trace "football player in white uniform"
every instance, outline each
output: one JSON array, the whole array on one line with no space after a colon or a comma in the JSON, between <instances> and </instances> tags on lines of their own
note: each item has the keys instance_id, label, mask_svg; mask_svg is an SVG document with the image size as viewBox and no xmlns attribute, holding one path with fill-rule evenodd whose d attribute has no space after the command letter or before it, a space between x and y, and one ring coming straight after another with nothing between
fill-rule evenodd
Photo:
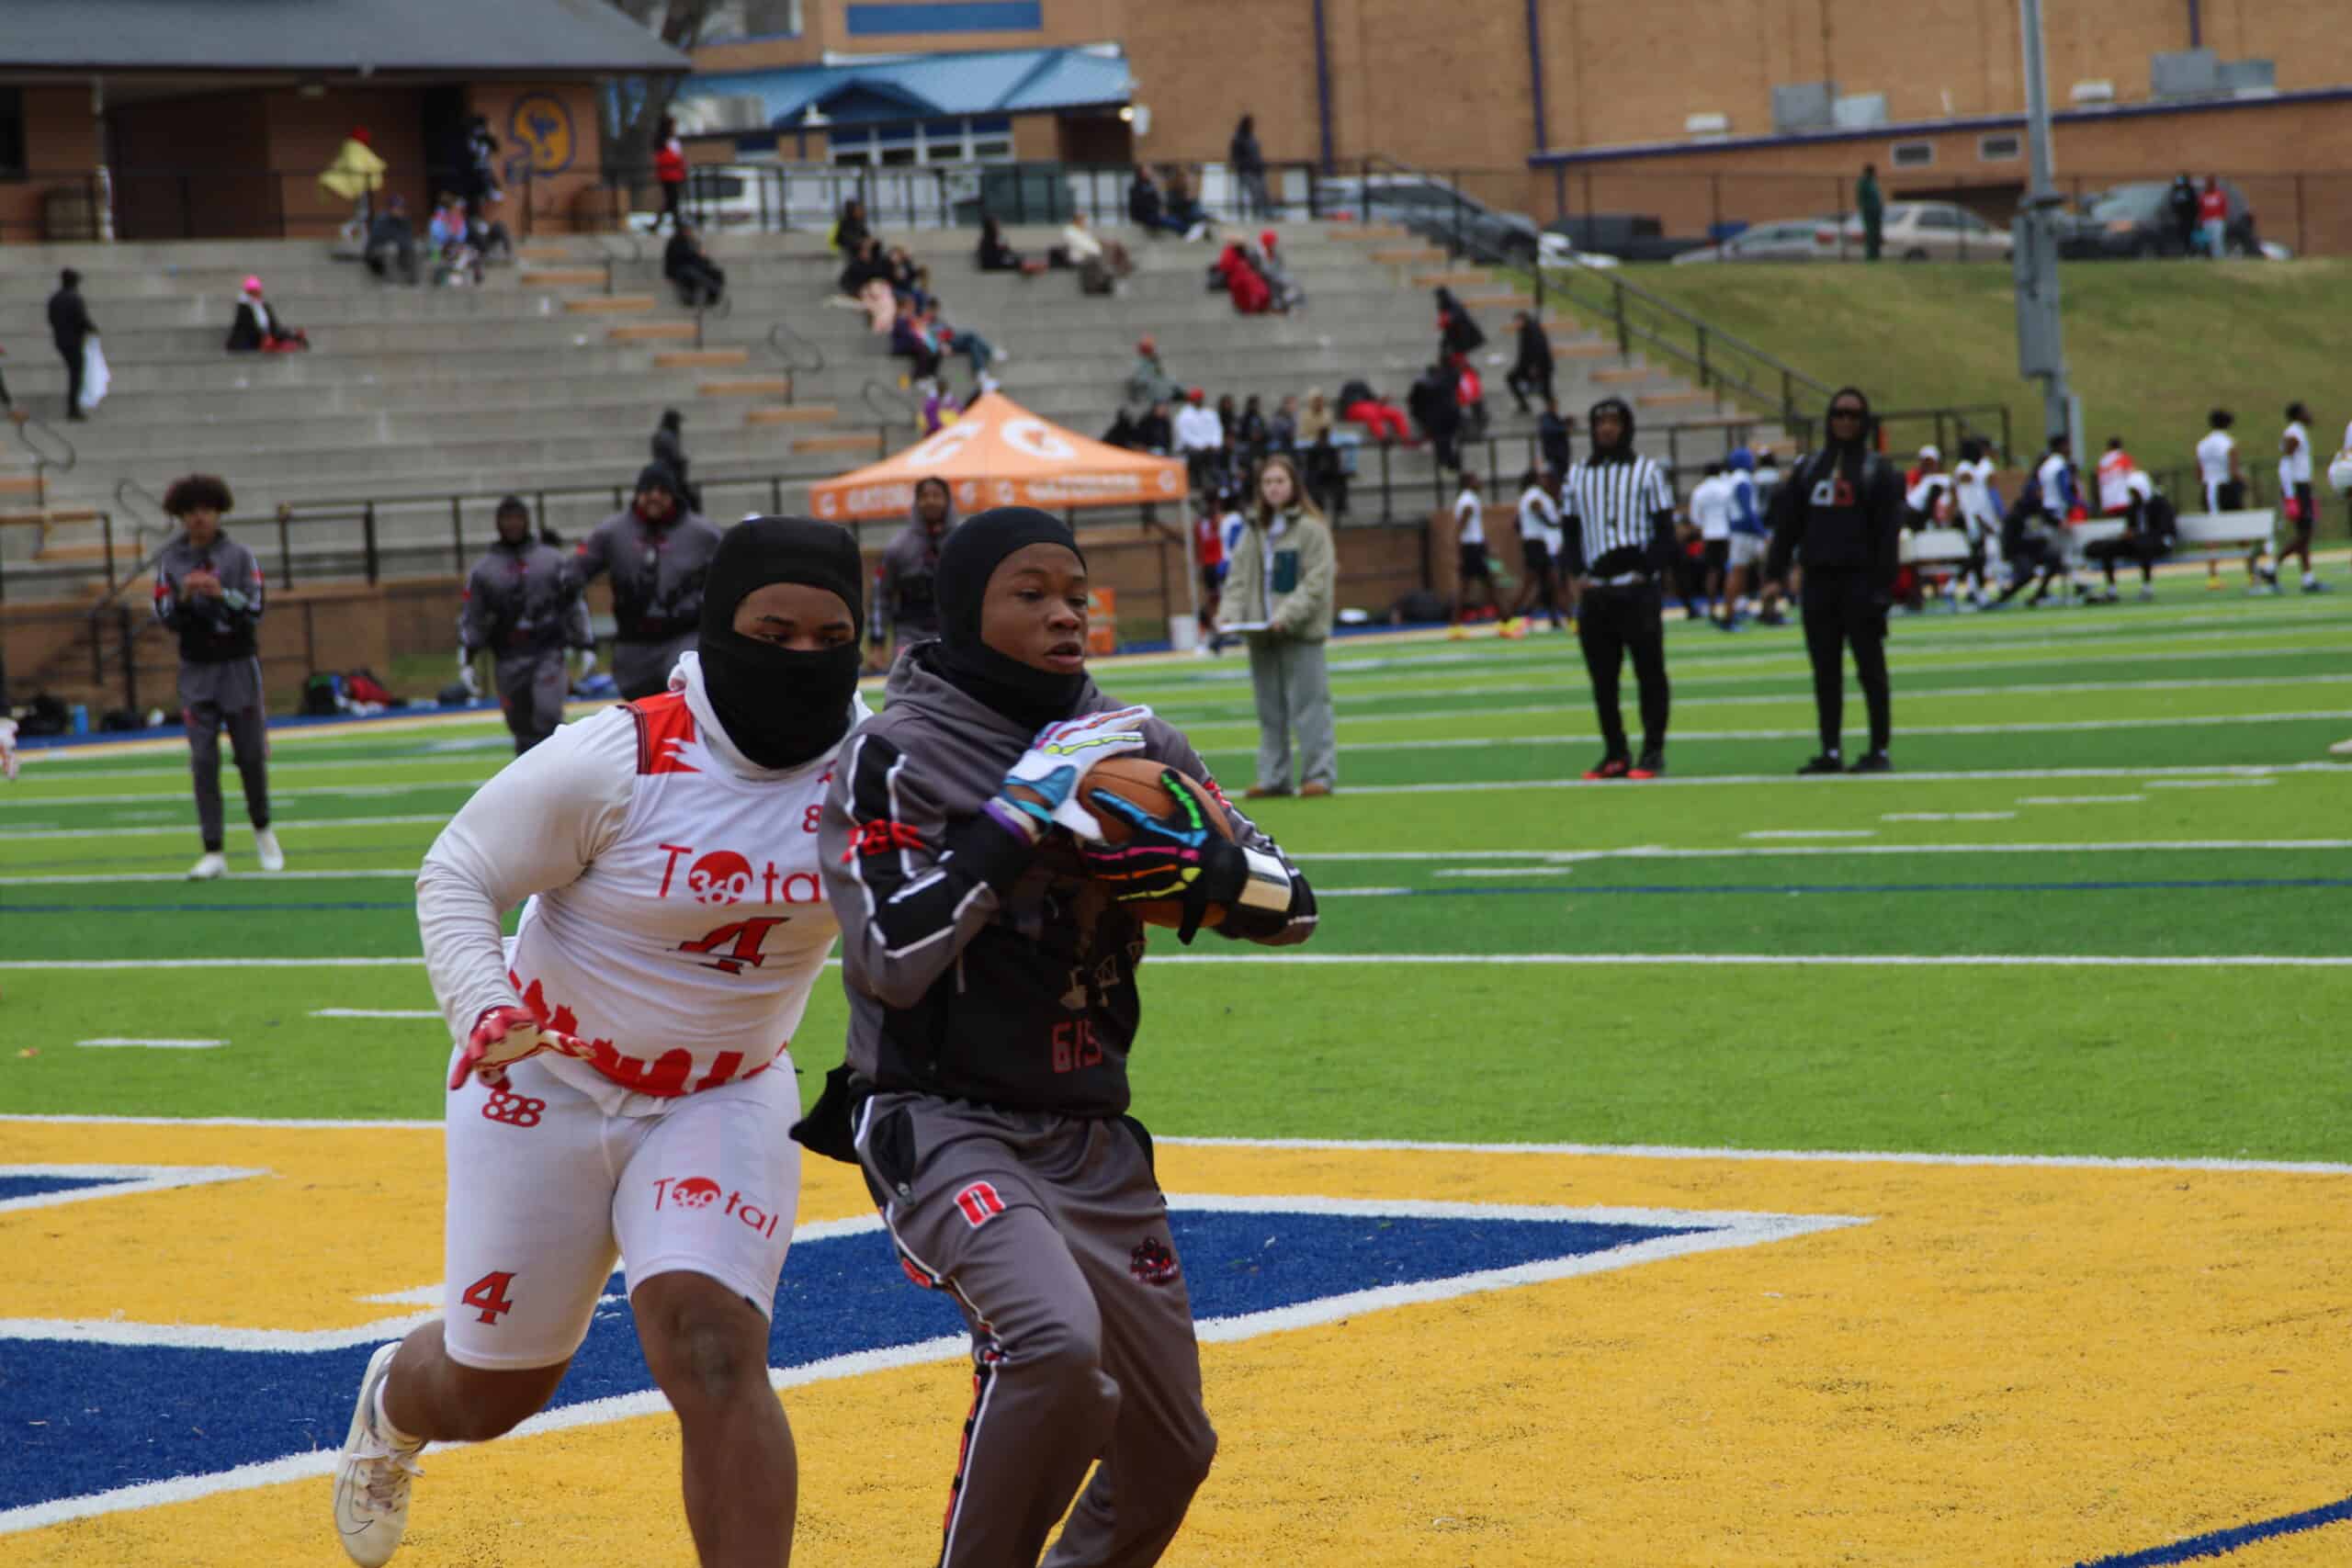
<instances>
[{"instance_id":1,"label":"football player in white uniform","mask_svg":"<svg viewBox=\"0 0 2352 1568\"><path fill-rule=\"evenodd\" d=\"M417 885L428 973L455 1038L447 1109L446 1315L376 1352L366 1372L334 1483L335 1524L348 1556L372 1568L400 1545L418 1453L428 1441L494 1438L542 1408L583 1340L617 1257L648 1368L681 1420L685 1514L703 1564L783 1564L789 1557L797 1475L789 1426L766 1378L769 1322L799 1197L798 1095L787 1047L838 932L819 878L818 825L837 749L858 719L862 562L847 531L805 519L754 518L728 531L712 561L696 649L679 657L667 693L611 708L565 728L505 767L458 812L427 854ZM525 905L516 937L501 938L501 913Z\"/></svg>"}]
</instances>

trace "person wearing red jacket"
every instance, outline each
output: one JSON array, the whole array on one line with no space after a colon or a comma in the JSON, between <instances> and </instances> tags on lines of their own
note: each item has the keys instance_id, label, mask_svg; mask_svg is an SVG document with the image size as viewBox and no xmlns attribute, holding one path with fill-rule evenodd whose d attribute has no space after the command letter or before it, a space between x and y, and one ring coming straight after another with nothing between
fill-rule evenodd
<instances>
[{"instance_id":1,"label":"person wearing red jacket","mask_svg":"<svg viewBox=\"0 0 2352 1568\"><path fill-rule=\"evenodd\" d=\"M2210 259L2221 260L2226 253L2226 233L2229 212L2228 196L2220 187L2216 177L2208 175L2199 197L2198 213L2203 246Z\"/></svg>"},{"instance_id":2,"label":"person wearing red jacket","mask_svg":"<svg viewBox=\"0 0 2352 1568\"><path fill-rule=\"evenodd\" d=\"M1272 299L1271 288L1238 243L1229 243L1215 265L1224 280L1237 312L1243 314L1265 313L1272 309Z\"/></svg>"},{"instance_id":3,"label":"person wearing red jacket","mask_svg":"<svg viewBox=\"0 0 2352 1568\"><path fill-rule=\"evenodd\" d=\"M655 176L662 188L662 209L656 218L651 229L658 232L665 218L675 227L683 226L681 202L687 177L687 164L674 118L665 115L661 121L654 160Z\"/></svg>"}]
</instances>

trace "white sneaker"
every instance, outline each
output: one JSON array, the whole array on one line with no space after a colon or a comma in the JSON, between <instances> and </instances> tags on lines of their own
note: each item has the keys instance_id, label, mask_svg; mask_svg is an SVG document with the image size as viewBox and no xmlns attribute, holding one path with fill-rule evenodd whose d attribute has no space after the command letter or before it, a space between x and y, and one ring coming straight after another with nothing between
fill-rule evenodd
<instances>
[{"instance_id":1,"label":"white sneaker","mask_svg":"<svg viewBox=\"0 0 2352 1568\"><path fill-rule=\"evenodd\" d=\"M206 852L187 874L188 881L206 881L217 879L227 874L228 866L224 854L217 852Z\"/></svg>"},{"instance_id":2,"label":"white sneaker","mask_svg":"<svg viewBox=\"0 0 2352 1568\"><path fill-rule=\"evenodd\" d=\"M265 827L254 831L255 847L260 868L265 872L275 873L285 869L285 856L273 829Z\"/></svg>"},{"instance_id":3,"label":"white sneaker","mask_svg":"<svg viewBox=\"0 0 2352 1568\"><path fill-rule=\"evenodd\" d=\"M2352 739L2335 743L2329 748L2330 753L2334 755L2352 757Z\"/></svg>"},{"instance_id":4,"label":"white sneaker","mask_svg":"<svg viewBox=\"0 0 2352 1568\"><path fill-rule=\"evenodd\" d=\"M421 1448L396 1448L379 1435L375 1412L377 1393L400 1347L397 1342L379 1348L369 1361L335 1472L334 1507L338 1534L346 1556L364 1568L380 1568L396 1551L404 1534L412 1480L422 1473L415 1461Z\"/></svg>"}]
</instances>

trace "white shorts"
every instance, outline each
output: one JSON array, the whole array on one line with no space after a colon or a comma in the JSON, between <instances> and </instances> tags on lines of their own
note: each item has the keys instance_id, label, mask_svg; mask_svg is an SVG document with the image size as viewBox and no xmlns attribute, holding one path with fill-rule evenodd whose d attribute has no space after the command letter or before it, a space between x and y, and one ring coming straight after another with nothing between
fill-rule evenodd
<instances>
[{"instance_id":1,"label":"white shorts","mask_svg":"<svg viewBox=\"0 0 2352 1568\"><path fill-rule=\"evenodd\" d=\"M799 1115L798 1089L788 1054L760 1074L680 1098L654 1114L615 1117L532 1058L510 1067L507 1090L492 1090L472 1078L447 1098L444 1344L452 1360L481 1370L519 1370L563 1363L581 1347L618 1258L630 1290L659 1274L686 1269L715 1279L770 1315L798 1207L801 1151L787 1131Z\"/></svg>"},{"instance_id":2,"label":"white shorts","mask_svg":"<svg viewBox=\"0 0 2352 1568\"><path fill-rule=\"evenodd\" d=\"M1730 536L1727 558L1728 566L1736 568L1760 563L1765 557L1768 539L1765 536L1736 533Z\"/></svg>"}]
</instances>

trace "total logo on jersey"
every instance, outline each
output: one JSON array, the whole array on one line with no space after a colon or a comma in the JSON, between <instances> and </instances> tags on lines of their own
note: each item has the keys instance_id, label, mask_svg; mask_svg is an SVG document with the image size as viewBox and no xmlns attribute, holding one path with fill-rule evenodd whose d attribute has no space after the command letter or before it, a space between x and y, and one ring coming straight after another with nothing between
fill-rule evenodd
<instances>
[{"instance_id":1,"label":"total logo on jersey","mask_svg":"<svg viewBox=\"0 0 2352 1568\"><path fill-rule=\"evenodd\" d=\"M666 1178L653 1181L656 1212L675 1209L704 1213L718 1206L720 1215L735 1217L750 1228L772 1239L777 1233L780 1216L746 1201L739 1191L727 1190L720 1207L721 1186L707 1177Z\"/></svg>"},{"instance_id":2,"label":"total logo on jersey","mask_svg":"<svg viewBox=\"0 0 2352 1568\"><path fill-rule=\"evenodd\" d=\"M820 904L824 897L820 879L813 871L785 871L773 860L764 861L756 870L751 858L735 851L718 848L697 854L695 846L663 842L657 846L666 856L656 897L667 900L674 891L699 903L717 906L731 905L748 899L756 886L762 893L761 902L771 904ZM682 877L677 871L682 863L687 866ZM809 807L812 817L819 807Z\"/></svg>"}]
</instances>

